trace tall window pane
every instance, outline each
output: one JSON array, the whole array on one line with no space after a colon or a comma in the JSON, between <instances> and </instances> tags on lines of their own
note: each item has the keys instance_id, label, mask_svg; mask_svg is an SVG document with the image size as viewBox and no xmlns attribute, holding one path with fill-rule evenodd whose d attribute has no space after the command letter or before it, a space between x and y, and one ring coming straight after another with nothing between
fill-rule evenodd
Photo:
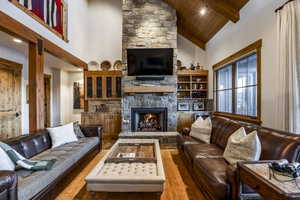
<instances>
[{"instance_id":1,"label":"tall window pane","mask_svg":"<svg viewBox=\"0 0 300 200\"><path fill-rule=\"evenodd\" d=\"M218 98L217 103L218 101L217 109L218 107L218 112L224 112L231 113L232 111L232 90L226 90L224 91L218 91L217 94Z\"/></svg>"},{"instance_id":2,"label":"tall window pane","mask_svg":"<svg viewBox=\"0 0 300 200\"><path fill-rule=\"evenodd\" d=\"M256 85L257 83L257 71L256 73L257 65L257 59L256 54L253 55L247 58L241 60L237 62L237 75L236 80L237 78L237 83L236 87L238 88L241 87L245 87L251 85Z\"/></svg>"},{"instance_id":3,"label":"tall window pane","mask_svg":"<svg viewBox=\"0 0 300 200\"><path fill-rule=\"evenodd\" d=\"M222 112L232 112L232 65L229 65L217 71L217 93L216 91L217 97L217 111Z\"/></svg>"},{"instance_id":4,"label":"tall window pane","mask_svg":"<svg viewBox=\"0 0 300 200\"><path fill-rule=\"evenodd\" d=\"M230 89L232 88L232 65L230 65L228 66L223 68L217 71L218 75L217 74L218 79L218 83L217 90L221 90Z\"/></svg>"},{"instance_id":5,"label":"tall window pane","mask_svg":"<svg viewBox=\"0 0 300 200\"><path fill-rule=\"evenodd\" d=\"M257 58L256 54L253 55L245 58L237 62L236 67L236 114L238 114L248 116L253 116L253 117L257 116Z\"/></svg>"},{"instance_id":6,"label":"tall window pane","mask_svg":"<svg viewBox=\"0 0 300 200\"><path fill-rule=\"evenodd\" d=\"M257 116L257 108L256 110L257 104L257 95L256 97L257 90L256 86L252 87L242 88L237 89L236 100L236 114L255 117Z\"/></svg>"}]
</instances>

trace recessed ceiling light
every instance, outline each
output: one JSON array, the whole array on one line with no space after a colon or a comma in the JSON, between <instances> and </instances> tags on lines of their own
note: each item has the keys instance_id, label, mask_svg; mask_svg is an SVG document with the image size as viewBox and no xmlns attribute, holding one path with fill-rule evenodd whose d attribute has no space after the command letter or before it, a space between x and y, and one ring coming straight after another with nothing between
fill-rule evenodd
<instances>
[{"instance_id":1,"label":"recessed ceiling light","mask_svg":"<svg viewBox=\"0 0 300 200\"><path fill-rule=\"evenodd\" d=\"M201 8L200 13L202 16L206 14L207 10L205 7L203 8Z\"/></svg>"},{"instance_id":2,"label":"recessed ceiling light","mask_svg":"<svg viewBox=\"0 0 300 200\"><path fill-rule=\"evenodd\" d=\"M14 38L13 41L17 43L22 43L22 40L17 38Z\"/></svg>"}]
</instances>

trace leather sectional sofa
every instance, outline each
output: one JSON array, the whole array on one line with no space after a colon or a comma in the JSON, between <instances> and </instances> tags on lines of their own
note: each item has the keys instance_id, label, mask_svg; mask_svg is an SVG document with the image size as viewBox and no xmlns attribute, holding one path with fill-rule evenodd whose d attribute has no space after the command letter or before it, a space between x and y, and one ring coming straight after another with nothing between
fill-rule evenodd
<instances>
[{"instance_id":1,"label":"leather sectional sofa","mask_svg":"<svg viewBox=\"0 0 300 200\"><path fill-rule=\"evenodd\" d=\"M47 130L40 131L36 133L22 136L3 141L10 145L23 156L29 159L36 159L40 160L47 159L58 159L50 171L38 171L34 172L29 170L19 169L15 171L0 171L0 200L13 200L20 199L18 200L41 199L53 199L58 194L59 190L58 184L74 169L82 162L91 159L101 150L102 137L102 128L97 126L92 127L81 127L82 132L86 137L81 139L77 142L66 144L56 148L51 149L51 139Z\"/></svg>"},{"instance_id":2,"label":"leather sectional sofa","mask_svg":"<svg viewBox=\"0 0 300 200\"><path fill-rule=\"evenodd\" d=\"M256 197L256 199L260 199L259 195L246 185L239 186L236 167L228 164L223 157L223 153L227 144L228 138L238 129L242 126L245 127L246 132L249 133L254 130L257 130L262 146L262 151L260 160L276 160L285 158L291 161L299 161L300 157L300 136L293 134L274 130L248 124L242 124L238 122L223 118L214 116L212 119L212 129L211 144L205 144L192 137L179 135L177 138L178 149L185 161L187 167L203 193L209 199L216 200L237 199L240 192Z\"/></svg>"}]
</instances>

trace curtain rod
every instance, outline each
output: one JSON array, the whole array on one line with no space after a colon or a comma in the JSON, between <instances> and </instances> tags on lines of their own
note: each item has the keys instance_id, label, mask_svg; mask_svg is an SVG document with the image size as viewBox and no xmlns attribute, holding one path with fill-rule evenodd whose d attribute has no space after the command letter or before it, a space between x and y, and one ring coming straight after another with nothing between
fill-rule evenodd
<instances>
[{"instance_id":1,"label":"curtain rod","mask_svg":"<svg viewBox=\"0 0 300 200\"><path fill-rule=\"evenodd\" d=\"M293 1L295 0L289 0L286 2L281 6L274 11L277 12L284 8L284 6Z\"/></svg>"}]
</instances>

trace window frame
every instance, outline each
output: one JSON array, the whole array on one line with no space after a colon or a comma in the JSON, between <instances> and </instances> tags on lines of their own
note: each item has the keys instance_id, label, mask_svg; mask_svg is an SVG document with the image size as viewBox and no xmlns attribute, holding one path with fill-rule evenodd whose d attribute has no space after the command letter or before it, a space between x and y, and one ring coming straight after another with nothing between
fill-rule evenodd
<instances>
[{"instance_id":1,"label":"window frame","mask_svg":"<svg viewBox=\"0 0 300 200\"><path fill-rule=\"evenodd\" d=\"M213 93L214 102L215 110L214 114L220 116L231 118L237 120L260 124L262 123L261 118L261 56L262 40L260 39L252 44L225 59L218 63L213 66L214 77L213 88L214 88ZM237 65L236 67L237 62L244 59L254 55L256 53L257 61L257 67L256 65L257 73L257 81L256 85L257 91L257 115L256 117L238 114L234 113L236 112L236 73ZM218 100L217 95L217 91L218 82L217 71L225 67L230 66L228 65L232 65L232 90L231 88L232 94L232 113L226 112L221 112L217 111Z\"/></svg>"}]
</instances>

